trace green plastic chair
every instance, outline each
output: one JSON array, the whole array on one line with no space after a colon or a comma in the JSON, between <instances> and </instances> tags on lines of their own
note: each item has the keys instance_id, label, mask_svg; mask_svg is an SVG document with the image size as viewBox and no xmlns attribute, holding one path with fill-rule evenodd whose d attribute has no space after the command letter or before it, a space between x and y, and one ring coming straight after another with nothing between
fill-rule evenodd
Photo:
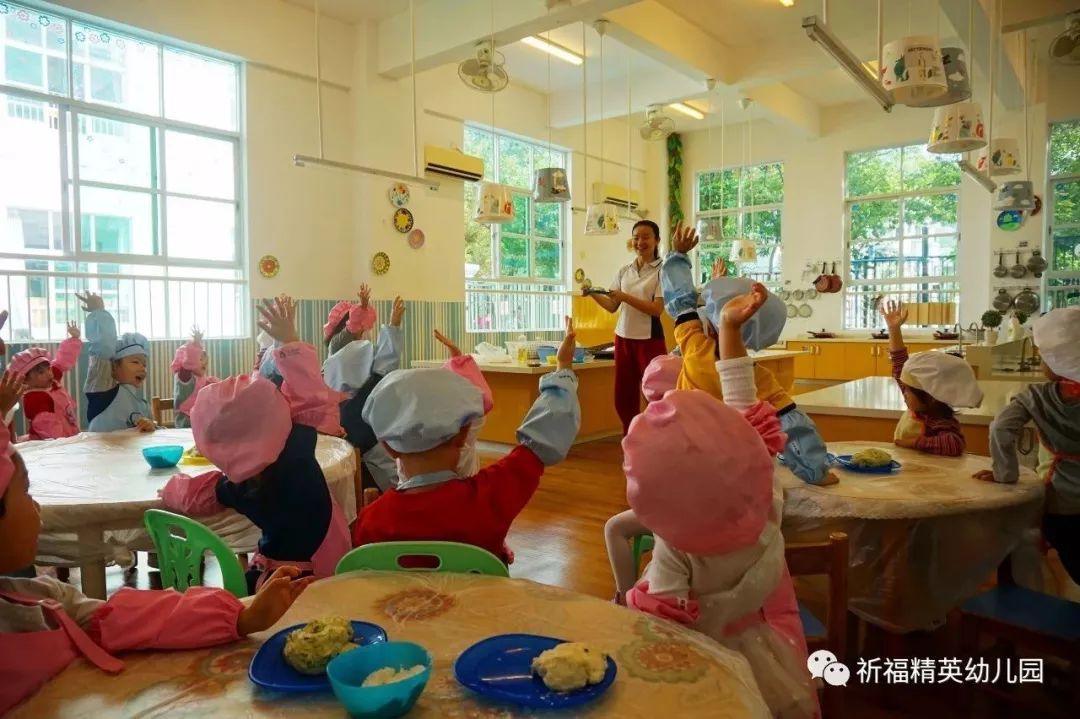
<instances>
[{"instance_id":1,"label":"green plastic chair","mask_svg":"<svg viewBox=\"0 0 1080 719\"><path fill-rule=\"evenodd\" d=\"M635 573L640 572L642 556L647 552L651 552L654 547L654 539L652 534L645 534L635 536L632 541L632 550L634 562Z\"/></svg>"},{"instance_id":2,"label":"green plastic chair","mask_svg":"<svg viewBox=\"0 0 1080 719\"><path fill-rule=\"evenodd\" d=\"M244 572L236 556L218 535L201 523L184 516L161 510L151 509L144 512L144 523L156 549L163 586L170 587L182 592L191 586L202 586L202 559L204 552L208 551L215 556L219 564L225 589L239 598L248 596L248 587Z\"/></svg>"},{"instance_id":3,"label":"green plastic chair","mask_svg":"<svg viewBox=\"0 0 1080 719\"><path fill-rule=\"evenodd\" d=\"M461 543L438 541L399 541L370 544L355 548L343 556L336 567L335 574L362 570L468 573L502 577L509 577L508 568L499 558L486 550L475 546ZM406 567L401 564L402 557L433 557L439 561L435 567Z\"/></svg>"}]
</instances>

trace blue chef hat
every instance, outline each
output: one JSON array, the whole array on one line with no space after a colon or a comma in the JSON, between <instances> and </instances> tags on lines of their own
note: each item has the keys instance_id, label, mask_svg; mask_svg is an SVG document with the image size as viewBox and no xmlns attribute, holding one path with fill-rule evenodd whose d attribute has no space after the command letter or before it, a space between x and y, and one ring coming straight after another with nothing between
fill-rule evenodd
<instances>
[{"instance_id":1,"label":"blue chef hat","mask_svg":"<svg viewBox=\"0 0 1080 719\"><path fill-rule=\"evenodd\" d=\"M743 325L742 332L743 341L748 348L756 351L776 343L786 323L787 316L785 304L774 293L769 292L765 303L750 320ZM720 314L724 305L734 297L750 292L754 282L746 278L721 277L712 280L706 284L702 294L705 312L714 327L720 327Z\"/></svg>"},{"instance_id":2,"label":"blue chef hat","mask_svg":"<svg viewBox=\"0 0 1080 719\"><path fill-rule=\"evenodd\" d=\"M424 369L396 370L388 374L373 390L363 407L362 417L371 427L377 438L399 453L414 453L427 451L444 443L460 431L462 427L483 415L483 399L480 390L468 380L447 369Z\"/></svg>"},{"instance_id":3,"label":"blue chef hat","mask_svg":"<svg viewBox=\"0 0 1080 719\"><path fill-rule=\"evenodd\" d=\"M149 356L149 351L148 341L145 336L139 333L123 333L117 340L113 359L121 359L130 356L140 355Z\"/></svg>"},{"instance_id":4,"label":"blue chef hat","mask_svg":"<svg viewBox=\"0 0 1080 719\"><path fill-rule=\"evenodd\" d=\"M353 393L360 389L370 377L373 363L374 347L370 341L364 340L358 340L349 343L327 358L323 365L323 376L327 385L338 392Z\"/></svg>"}]
</instances>

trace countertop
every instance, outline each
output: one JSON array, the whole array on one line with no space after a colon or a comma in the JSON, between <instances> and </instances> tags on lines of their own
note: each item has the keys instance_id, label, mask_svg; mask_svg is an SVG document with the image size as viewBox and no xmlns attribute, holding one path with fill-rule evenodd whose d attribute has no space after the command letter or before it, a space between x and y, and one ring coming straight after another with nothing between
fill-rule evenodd
<instances>
[{"instance_id":1,"label":"countertop","mask_svg":"<svg viewBox=\"0 0 1080 719\"><path fill-rule=\"evenodd\" d=\"M817 339L807 336L799 336L789 338L785 341L792 342L841 343L872 343L887 344L889 339L873 339L869 335L849 336L840 336L832 338ZM906 344L913 344L958 345L959 341L955 339L950 340L936 339L931 336L923 337L905 335L904 339ZM969 346L972 342L964 342Z\"/></svg>"},{"instance_id":2,"label":"countertop","mask_svg":"<svg viewBox=\"0 0 1080 719\"><path fill-rule=\"evenodd\" d=\"M502 363L493 363L480 360L474 356L482 372L493 372L513 374L540 375L553 371L554 365L543 365L535 367L531 367L514 362ZM757 361L771 361L792 358L806 353L801 351L793 350L763 350L758 352L749 352L750 356ZM590 361L573 364L574 371L583 371L593 369L614 367L614 360L600 359L595 359ZM418 360L411 363L412 368L430 368L443 366L446 360Z\"/></svg>"},{"instance_id":3,"label":"countertop","mask_svg":"<svg viewBox=\"0 0 1080 719\"><path fill-rule=\"evenodd\" d=\"M906 408L902 395L895 381L889 377L868 377L798 395L794 397L800 409L809 414L818 414L876 418L899 419ZM970 425L989 425L998 412L1007 404L1014 395L1025 390L1032 383L1021 381L978 381L985 395L982 404L979 408L958 410L957 417L960 423Z\"/></svg>"}]
</instances>

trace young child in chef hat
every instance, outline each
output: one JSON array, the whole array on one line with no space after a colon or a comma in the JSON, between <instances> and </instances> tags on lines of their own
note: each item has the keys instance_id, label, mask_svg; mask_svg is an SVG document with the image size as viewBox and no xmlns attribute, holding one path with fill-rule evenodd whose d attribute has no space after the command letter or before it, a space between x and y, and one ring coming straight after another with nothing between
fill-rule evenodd
<instances>
[{"instance_id":1,"label":"young child in chef hat","mask_svg":"<svg viewBox=\"0 0 1080 719\"><path fill-rule=\"evenodd\" d=\"M1019 475L1016 445L1023 427L1029 422L1035 422L1040 438L1039 471L1047 486L1043 532L1046 542L1057 550L1065 569L1074 582L1080 583L1080 307L1057 308L1037 319L1033 326L1034 341L1043 359L1043 371L1050 382L1031 385L1013 398L989 426L993 469L980 472L975 476L981 480L1015 483Z\"/></svg>"},{"instance_id":2,"label":"young child in chef hat","mask_svg":"<svg viewBox=\"0 0 1080 719\"><path fill-rule=\"evenodd\" d=\"M208 365L209 357L202 343L203 334L198 327L192 327L192 339L177 349L170 367L174 374L174 412L175 426L179 428L190 428L190 413L199 392L208 385L221 380L208 374Z\"/></svg>"},{"instance_id":3,"label":"young child in chef hat","mask_svg":"<svg viewBox=\"0 0 1080 719\"><path fill-rule=\"evenodd\" d=\"M72 321L68 326L69 337L61 343L54 358L43 348L35 347L19 352L13 356L7 369L25 384L25 392L22 397L22 406L27 425L27 439L32 440L54 439L74 436L80 432L77 405L62 383L63 376L77 364L82 347L79 326Z\"/></svg>"},{"instance_id":4,"label":"young child in chef hat","mask_svg":"<svg viewBox=\"0 0 1080 719\"><path fill-rule=\"evenodd\" d=\"M546 466L563 461L580 427L580 409L577 398L577 380L572 368L575 337L572 324L567 317L567 332L557 354L557 370L541 377L539 395L516 432L520 443L500 460L470 476L462 476L457 469L472 423L483 416L485 403L481 390L467 378L444 368L398 370L389 374L373 391L362 410L364 417L391 456L400 461L403 477L395 487L364 508L353 529L353 545L392 541L454 541L482 547L508 563L511 555L504 542L511 524L533 495Z\"/></svg>"},{"instance_id":5,"label":"young child in chef hat","mask_svg":"<svg viewBox=\"0 0 1080 719\"><path fill-rule=\"evenodd\" d=\"M749 292L757 284L746 278L716 277L707 284L702 293L705 308L699 313L691 263L687 254L698 242L696 229L679 225L672 240L672 250L665 259L661 275L666 311L676 320L675 337L683 358L682 369L676 386L680 389L702 389L718 399L723 399L721 384L715 368L718 350L715 334L720 326L720 312L727 302ZM799 409L794 401L765 367L755 363L753 369L757 398L772 405L776 410L788 441L781 454L785 464L799 479L812 484L821 485L837 483L837 476L830 471L826 446L813 421ZM762 306L742 327L742 339L749 349L761 350L777 342L786 323L786 306L777 296L767 292Z\"/></svg>"},{"instance_id":6,"label":"young child in chef hat","mask_svg":"<svg viewBox=\"0 0 1080 719\"><path fill-rule=\"evenodd\" d=\"M185 592L121 588L107 601L89 598L73 586L50 577L22 578L0 577L0 715L5 715L80 657L105 672L115 674L124 668L123 662L111 655L119 651L160 649L177 650L206 647L232 642L249 634L266 630L279 620L311 580L297 578L301 572L297 568L279 568L247 606L224 589L194 586ZM30 494L27 468L4 432L0 434L0 575L32 565L37 552L37 542L41 524L38 507Z\"/></svg>"},{"instance_id":7,"label":"young child in chef hat","mask_svg":"<svg viewBox=\"0 0 1080 719\"><path fill-rule=\"evenodd\" d=\"M909 356L902 334L902 325L907 321L908 313L902 302L891 300L882 304L880 311L887 325L889 334L889 350L893 376L902 391L908 410L901 418L894 433L894 443L898 446L944 456L960 456L965 452L966 441L954 412L958 408L978 407L984 397L970 365L964 359L942 352L928 351Z\"/></svg>"},{"instance_id":8,"label":"young child in chef hat","mask_svg":"<svg viewBox=\"0 0 1080 719\"><path fill-rule=\"evenodd\" d=\"M332 576L338 561L350 548L347 522L331 493L316 458L317 427L329 416L336 416L340 396L324 384L314 347L299 341L295 327L295 304L278 300L261 308L261 327L281 345L271 352L282 379L280 388L260 375L236 375L201 390L190 415L197 450L220 470L192 477L180 473L172 477L160 493L166 508L190 516L205 516L230 508L246 516L263 532L247 575L249 589L254 590L279 566L294 566L317 577Z\"/></svg>"},{"instance_id":9,"label":"young child in chef hat","mask_svg":"<svg viewBox=\"0 0 1080 719\"><path fill-rule=\"evenodd\" d=\"M715 368L723 382L725 403L702 391L675 389L649 405L632 423L623 444L628 503L639 521L655 535L652 559L640 581L627 592L626 603L630 607L691 626L746 657L773 717L814 717L818 711L816 694L807 665L807 650L793 588L786 566L780 526L784 494L775 479L773 455L787 442L771 404L757 400L753 364L742 346L741 327L767 301L765 287L755 284L753 292L728 301L721 314L721 358Z\"/></svg>"}]
</instances>

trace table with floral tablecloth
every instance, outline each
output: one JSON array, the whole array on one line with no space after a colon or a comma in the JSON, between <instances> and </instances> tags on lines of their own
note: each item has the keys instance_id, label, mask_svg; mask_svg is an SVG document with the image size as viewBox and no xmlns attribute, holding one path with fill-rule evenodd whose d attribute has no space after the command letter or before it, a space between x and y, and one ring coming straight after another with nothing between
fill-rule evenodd
<instances>
[{"instance_id":1,"label":"table with floral tablecloth","mask_svg":"<svg viewBox=\"0 0 1080 719\"><path fill-rule=\"evenodd\" d=\"M391 640L408 640L425 646L435 658L433 676L409 717L551 717L551 712L536 713L507 704L486 702L457 684L452 666L460 653L475 642L496 634L522 632L587 642L614 657L619 670L612 688L594 704L577 709L571 716L711 718L768 717L768 713L745 659L695 631L593 598L525 580L459 574L365 572L340 576L313 584L274 628L240 643L199 651L124 654L127 669L111 678L79 661L10 714L13 719L64 717L131 717L208 718L302 716L339 718L346 715L331 693L287 696L258 689L247 678L247 668L260 640L291 624L328 615L340 615L381 624Z\"/></svg>"}]
</instances>

